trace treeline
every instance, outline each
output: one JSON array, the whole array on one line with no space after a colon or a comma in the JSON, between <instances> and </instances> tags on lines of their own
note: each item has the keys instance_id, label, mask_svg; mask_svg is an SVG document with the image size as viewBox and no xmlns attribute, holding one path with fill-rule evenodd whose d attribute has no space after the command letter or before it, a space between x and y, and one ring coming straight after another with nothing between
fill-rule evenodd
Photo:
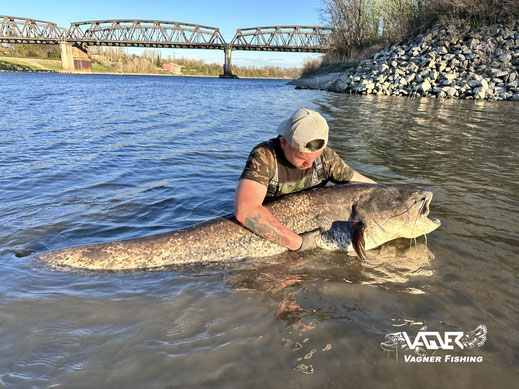
<instances>
[{"instance_id":1,"label":"treeline","mask_svg":"<svg viewBox=\"0 0 519 389\"><path fill-rule=\"evenodd\" d=\"M298 78L301 74L301 68L292 67L290 68L284 68L273 66L256 67L254 66L240 66L232 65L232 72L240 77L275 78ZM222 64L212 63L207 63L202 60L197 60L182 58L175 58L169 57L163 62L170 62L181 66L181 73L188 75L196 75L217 76L223 73L223 69Z\"/></svg>"},{"instance_id":2,"label":"treeline","mask_svg":"<svg viewBox=\"0 0 519 389\"><path fill-rule=\"evenodd\" d=\"M117 72L132 73L167 74L171 71L163 69L162 63L173 63L179 65L181 74L186 75L211 76L217 76L223 73L223 68L222 64L212 63L207 63L203 60L199 60L171 57L163 58L160 51L145 50L139 55L132 55L128 54L126 49L111 47L104 47L100 48L93 48L89 50L90 57L104 66ZM298 78L301 74L301 68L284 68L271 66L259 67L250 66L246 67L238 66L232 66L233 73L242 77L289 78Z\"/></svg>"},{"instance_id":3,"label":"treeline","mask_svg":"<svg viewBox=\"0 0 519 389\"><path fill-rule=\"evenodd\" d=\"M502 18L519 16L519 0L322 0L322 15L326 24L335 28L332 38L332 45L333 49L323 61L356 61L370 54L370 49L375 50L386 44L399 42L411 34L429 26L437 20L453 22L462 21L478 25L486 21L495 21Z\"/></svg>"},{"instance_id":4,"label":"treeline","mask_svg":"<svg viewBox=\"0 0 519 389\"><path fill-rule=\"evenodd\" d=\"M163 63L169 62L180 65L180 75L217 76L223 73L223 64L207 63L202 60L169 57L164 58L159 50L143 50L140 55L129 54L127 48L115 47L101 47L93 46L88 49L88 56L92 61L93 72L107 72L149 74L178 74L163 68ZM11 57L47 59L60 60L60 54L59 45L13 44L11 45L2 45L0 54ZM258 67L254 66L232 66L232 72L240 77L275 78L298 78L301 74L302 69L294 67L286 68L271 66Z\"/></svg>"},{"instance_id":5,"label":"treeline","mask_svg":"<svg viewBox=\"0 0 519 389\"><path fill-rule=\"evenodd\" d=\"M283 78L289 78L291 79L300 77L302 70L303 69L294 67L290 68L284 68L273 66L256 67L254 66L243 67L239 66L233 66L233 72L239 76L244 77Z\"/></svg>"},{"instance_id":6,"label":"treeline","mask_svg":"<svg viewBox=\"0 0 519 389\"><path fill-rule=\"evenodd\" d=\"M92 61L92 66L93 70L97 68L96 64L100 64L104 71L120 73L134 73L159 74L161 69L153 62L143 57L135 55L129 55L125 49L118 47L91 47L88 51L89 56Z\"/></svg>"},{"instance_id":7,"label":"treeline","mask_svg":"<svg viewBox=\"0 0 519 389\"><path fill-rule=\"evenodd\" d=\"M181 67L181 73L185 75L194 75L213 76L217 76L223 73L223 68L221 64L211 63L209 64L202 60L196 60L192 59L180 58L168 57L164 62L174 63Z\"/></svg>"}]
</instances>

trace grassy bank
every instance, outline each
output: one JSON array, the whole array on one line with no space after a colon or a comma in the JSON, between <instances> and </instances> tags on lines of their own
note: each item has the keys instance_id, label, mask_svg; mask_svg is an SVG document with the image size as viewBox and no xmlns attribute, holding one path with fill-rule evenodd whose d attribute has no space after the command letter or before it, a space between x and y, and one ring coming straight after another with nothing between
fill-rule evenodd
<instances>
[{"instance_id":1,"label":"grassy bank","mask_svg":"<svg viewBox=\"0 0 519 389\"><path fill-rule=\"evenodd\" d=\"M0 70L15 71L58 71L62 70L61 60L36 59L28 58L0 57Z\"/></svg>"},{"instance_id":2,"label":"grassy bank","mask_svg":"<svg viewBox=\"0 0 519 389\"><path fill-rule=\"evenodd\" d=\"M9 71L27 71L34 70L29 67L29 66L4 60L0 60L0 70Z\"/></svg>"}]
</instances>

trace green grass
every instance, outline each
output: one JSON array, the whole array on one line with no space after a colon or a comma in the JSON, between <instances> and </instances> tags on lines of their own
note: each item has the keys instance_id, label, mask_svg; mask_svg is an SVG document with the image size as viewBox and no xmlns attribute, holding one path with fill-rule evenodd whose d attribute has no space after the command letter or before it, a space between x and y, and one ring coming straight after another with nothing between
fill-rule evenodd
<instances>
[{"instance_id":1,"label":"green grass","mask_svg":"<svg viewBox=\"0 0 519 389\"><path fill-rule=\"evenodd\" d=\"M108 67L96 62L92 62L91 67L92 65L92 72L95 73L103 73L114 72L114 70L113 70Z\"/></svg>"},{"instance_id":2,"label":"green grass","mask_svg":"<svg viewBox=\"0 0 519 389\"><path fill-rule=\"evenodd\" d=\"M22 64L17 63L8 61L0 60L0 70L17 71L25 71L36 70L29 66Z\"/></svg>"},{"instance_id":3,"label":"green grass","mask_svg":"<svg viewBox=\"0 0 519 389\"><path fill-rule=\"evenodd\" d=\"M63 68L61 62L59 63L55 63L47 62L43 64L45 65L44 66L50 70L55 71L59 71L63 70Z\"/></svg>"},{"instance_id":4,"label":"green grass","mask_svg":"<svg viewBox=\"0 0 519 389\"><path fill-rule=\"evenodd\" d=\"M191 75L195 75L199 73L198 69L195 68L190 66L182 66L181 69L182 74Z\"/></svg>"},{"instance_id":5,"label":"green grass","mask_svg":"<svg viewBox=\"0 0 519 389\"><path fill-rule=\"evenodd\" d=\"M32 59L24 59L4 58L0 58L0 69L14 71L58 71L62 70L61 62L54 60Z\"/></svg>"}]
</instances>

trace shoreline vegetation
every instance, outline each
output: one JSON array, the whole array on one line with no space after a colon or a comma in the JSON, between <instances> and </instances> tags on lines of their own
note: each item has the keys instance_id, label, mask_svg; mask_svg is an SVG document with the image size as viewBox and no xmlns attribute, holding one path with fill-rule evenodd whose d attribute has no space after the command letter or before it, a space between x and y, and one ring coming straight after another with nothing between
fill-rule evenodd
<instances>
[{"instance_id":1,"label":"shoreline vegetation","mask_svg":"<svg viewBox=\"0 0 519 389\"><path fill-rule=\"evenodd\" d=\"M202 60L196 60L181 58L162 58L161 53L150 50L144 50L141 55L129 55L126 50L122 48L104 47L100 48L94 47L89 49L88 55L92 65L92 73L63 71L61 63L59 47L51 45L16 44L12 45L0 45L0 71L51 72L73 74L106 74L139 75L186 76L211 77L217 77L224 72L221 64L207 63ZM284 68L272 66L259 67L251 66L246 67L232 66L233 73L242 78L261 78L294 79L300 77L302 68Z\"/></svg>"},{"instance_id":2,"label":"shoreline vegetation","mask_svg":"<svg viewBox=\"0 0 519 389\"><path fill-rule=\"evenodd\" d=\"M319 60L306 61L302 77L289 83L301 89L321 89L342 93L470 99L505 100L519 101L519 0L323 0L323 17L329 25L336 28L332 38L332 50Z\"/></svg>"}]
</instances>

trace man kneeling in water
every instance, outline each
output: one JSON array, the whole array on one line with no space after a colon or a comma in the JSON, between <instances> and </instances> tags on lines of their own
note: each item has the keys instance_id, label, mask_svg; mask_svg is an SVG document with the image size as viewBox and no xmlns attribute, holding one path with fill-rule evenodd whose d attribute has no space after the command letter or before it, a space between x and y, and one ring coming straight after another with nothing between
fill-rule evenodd
<instances>
[{"instance_id":1,"label":"man kneeling in water","mask_svg":"<svg viewBox=\"0 0 519 389\"><path fill-rule=\"evenodd\" d=\"M376 182L360 174L350 167L331 149L327 147L328 137L328 125L325 119L317 112L300 107L289 119L282 122L278 128L278 137L259 144L252 150L242 173L235 193L234 210L236 219L246 227L261 237L292 250L301 251L315 247L315 238L319 231L313 231L298 235L280 223L262 204L267 200L305 189L324 186L330 181L336 184L352 182L373 183Z\"/></svg>"}]
</instances>

